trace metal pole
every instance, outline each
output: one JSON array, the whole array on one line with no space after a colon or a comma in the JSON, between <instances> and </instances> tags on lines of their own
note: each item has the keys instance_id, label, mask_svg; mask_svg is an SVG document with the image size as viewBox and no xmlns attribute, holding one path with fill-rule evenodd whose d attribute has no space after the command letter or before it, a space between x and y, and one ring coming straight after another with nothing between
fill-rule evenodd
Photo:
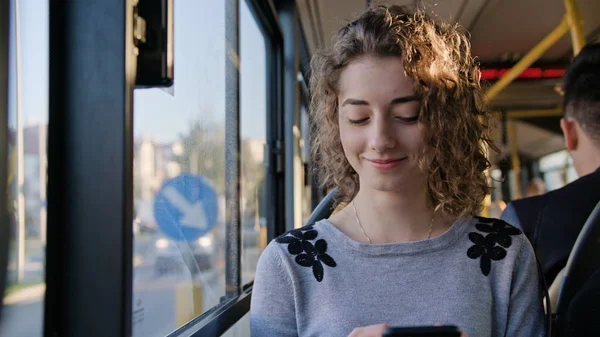
<instances>
[{"instance_id":1,"label":"metal pole","mask_svg":"<svg viewBox=\"0 0 600 337\"><path fill-rule=\"evenodd\" d=\"M17 281L22 281L24 277L25 251L25 211L24 207L25 203L23 191L24 185L24 150L22 116L22 97L20 57L20 29L19 6L19 0L15 0L14 6L15 24L15 37L16 57L15 61L16 67L16 117L17 139L17 144L16 148L17 152L17 221L18 225L17 236Z\"/></svg>"},{"instance_id":2,"label":"metal pole","mask_svg":"<svg viewBox=\"0 0 600 337\"><path fill-rule=\"evenodd\" d=\"M511 157L512 169L514 176L514 181L515 191L514 195L516 199L521 198L521 183L520 179L521 175L519 152L518 151L518 144L516 124L515 120L510 118L507 120L508 128L508 132L510 141L511 151Z\"/></svg>"},{"instance_id":3,"label":"metal pole","mask_svg":"<svg viewBox=\"0 0 600 337\"><path fill-rule=\"evenodd\" d=\"M574 55L577 55L586 43L586 40L583 29L583 19L580 12L576 0L564 0L565 8L567 13L566 15L569 27L570 27L573 50Z\"/></svg>"},{"instance_id":4,"label":"metal pole","mask_svg":"<svg viewBox=\"0 0 600 337\"><path fill-rule=\"evenodd\" d=\"M538 118L549 117L564 116L563 108L558 108L554 109L519 110L515 110L507 112L507 116L510 118Z\"/></svg>"},{"instance_id":5,"label":"metal pole","mask_svg":"<svg viewBox=\"0 0 600 337\"><path fill-rule=\"evenodd\" d=\"M569 29L569 25L565 16L559 25L549 34L534 47L515 65L503 76L486 92L485 97L486 102L488 102L494 98L497 94L507 86L516 78L528 67L542 56L546 51L566 34Z\"/></svg>"},{"instance_id":6,"label":"metal pole","mask_svg":"<svg viewBox=\"0 0 600 337\"><path fill-rule=\"evenodd\" d=\"M561 116L565 115L562 108L555 108L553 109L543 109L521 110L513 110L503 113L504 112L492 112L492 116L495 118L502 118L503 114L504 114L509 118L539 118Z\"/></svg>"},{"instance_id":7,"label":"metal pole","mask_svg":"<svg viewBox=\"0 0 600 337\"><path fill-rule=\"evenodd\" d=\"M240 214L240 154L239 93L240 89L239 70L239 0L226 0L225 4L226 26L226 115L226 140L225 166L226 181L226 296L239 296L241 288L241 237Z\"/></svg>"}]
</instances>

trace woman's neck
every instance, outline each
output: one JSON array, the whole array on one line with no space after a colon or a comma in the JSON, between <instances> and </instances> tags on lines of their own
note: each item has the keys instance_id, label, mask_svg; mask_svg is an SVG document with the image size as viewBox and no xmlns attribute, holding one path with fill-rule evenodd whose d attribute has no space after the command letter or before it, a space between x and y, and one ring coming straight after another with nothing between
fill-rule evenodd
<instances>
[{"instance_id":1,"label":"woman's neck","mask_svg":"<svg viewBox=\"0 0 600 337\"><path fill-rule=\"evenodd\" d=\"M438 213L434 218L434 209L429 200L425 189L420 193L413 193L409 196L398 192L386 192L371 190L360 190L354 200L354 205L356 209L356 214L351 214L355 221L358 216L357 227L359 222L372 243L385 243L417 241L427 239L433 218L432 237L442 234L447 228L446 221ZM345 212L355 212L351 204L346 207Z\"/></svg>"}]
</instances>

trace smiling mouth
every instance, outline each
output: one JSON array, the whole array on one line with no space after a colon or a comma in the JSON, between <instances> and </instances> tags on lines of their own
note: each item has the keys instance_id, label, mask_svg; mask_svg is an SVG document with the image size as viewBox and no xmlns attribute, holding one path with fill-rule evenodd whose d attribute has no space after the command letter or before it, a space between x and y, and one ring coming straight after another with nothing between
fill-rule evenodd
<instances>
[{"instance_id":1,"label":"smiling mouth","mask_svg":"<svg viewBox=\"0 0 600 337\"><path fill-rule=\"evenodd\" d=\"M386 164L395 163L403 160L407 158L408 157L403 157L405 158L394 159L378 160L370 159L366 159L369 161L376 164Z\"/></svg>"},{"instance_id":2,"label":"smiling mouth","mask_svg":"<svg viewBox=\"0 0 600 337\"><path fill-rule=\"evenodd\" d=\"M400 166L408 157L403 157L405 158L393 159L387 159L383 160L377 159L367 159L365 158L374 168L380 171L385 171L392 170Z\"/></svg>"}]
</instances>

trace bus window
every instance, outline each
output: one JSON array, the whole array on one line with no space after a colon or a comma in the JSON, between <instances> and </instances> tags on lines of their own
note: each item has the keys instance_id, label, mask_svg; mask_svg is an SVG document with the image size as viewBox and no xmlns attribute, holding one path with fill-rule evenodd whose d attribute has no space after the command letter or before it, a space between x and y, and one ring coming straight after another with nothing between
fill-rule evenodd
<instances>
[{"instance_id":1,"label":"bus window","mask_svg":"<svg viewBox=\"0 0 600 337\"><path fill-rule=\"evenodd\" d=\"M134 94L134 257L132 323L134 336L154 337L165 336L216 305L225 294L225 155L225 15L223 2L185 1L176 3L174 7L175 85L166 89L135 89Z\"/></svg>"},{"instance_id":2,"label":"bus window","mask_svg":"<svg viewBox=\"0 0 600 337\"><path fill-rule=\"evenodd\" d=\"M48 116L48 2L10 1L9 75L8 126L9 163L8 176L1 179L8 179L8 211L11 224L11 233L7 277L7 287L3 301L2 323L0 327L0 335L15 337L43 336L43 314L45 287L46 205L47 134Z\"/></svg>"},{"instance_id":3,"label":"bus window","mask_svg":"<svg viewBox=\"0 0 600 337\"><path fill-rule=\"evenodd\" d=\"M241 280L243 285L253 280L259 254L266 245L267 212L266 195L267 191L266 187L265 150L267 134L266 59L266 44L265 39L246 2L241 0L239 13L240 21L240 96L241 170L240 213L242 232L242 271Z\"/></svg>"},{"instance_id":4,"label":"bus window","mask_svg":"<svg viewBox=\"0 0 600 337\"><path fill-rule=\"evenodd\" d=\"M267 131L266 62L266 41L246 2L240 1L239 19L240 29L239 33L240 49L240 134L241 140L240 215L242 236L241 267L241 281L243 285L253 280L259 256L267 243L267 214L268 208L266 195L267 191L266 179L268 179L265 167L265 149L267 137ZM226 332L224 336L233 337L250 336L248 313Z\"/></svg>"},{"instance_id":5,"label":"bus window","mask_svg":"<svg viewBox=\"0 0 600 337\"><path fill-rule=\"evenodd\" d=\"M577 179L577 174L574 168L572 160L567 150L563 150L549 154L540 158L539 162L540 172L542 172L544 176L544 181L546 186L549 191L557 189Z\"/></svg>"}]
</instances>

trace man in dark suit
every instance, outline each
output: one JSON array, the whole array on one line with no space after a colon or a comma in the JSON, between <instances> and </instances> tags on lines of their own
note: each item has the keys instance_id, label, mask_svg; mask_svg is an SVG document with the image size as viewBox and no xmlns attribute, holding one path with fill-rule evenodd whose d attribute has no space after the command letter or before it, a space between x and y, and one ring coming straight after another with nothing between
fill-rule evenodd
<instances>
[{"instance_id":1,"label":"man in dark suit","mask_svg":"<svg viewBox=\"0 0 600 337\"><path fill-rule=\"evenodd\" d=\"M514 201L508 204L501 217L505 221L521 228L530 240L538 257L548 285L550 285L557 275L566 265L569 255L580 232L588 217L600 199L600 44L591 44L583 48L568 68L563 80L563 89L565 93L563 106L565 114L560 123L564 136L566 147L572 157L574 166L580 178L561 188L542 195Z\"/></svg>"}]
</instances>

